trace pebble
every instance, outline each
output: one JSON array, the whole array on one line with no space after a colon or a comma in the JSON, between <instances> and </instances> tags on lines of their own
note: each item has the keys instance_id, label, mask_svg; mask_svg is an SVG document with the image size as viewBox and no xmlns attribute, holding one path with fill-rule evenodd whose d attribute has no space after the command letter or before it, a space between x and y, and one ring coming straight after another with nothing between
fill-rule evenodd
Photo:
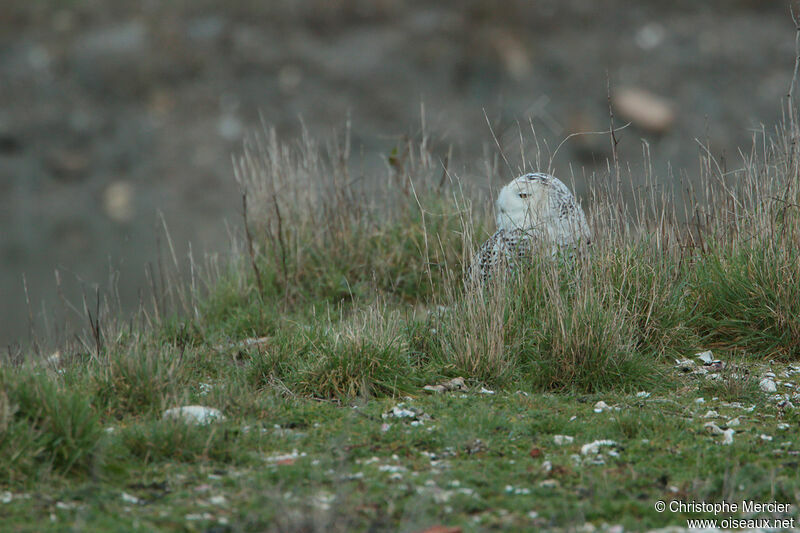
<instances>
[{"instance_id":1,"label":"pebble","mask_svg":"<svg viewBox=\"0 0 800 533\"><path fill-rule=\"evenodd\" d=\"M224 416L218 409L196 405L191 405L168 409L163 413L163 420L176 419L180 419L188 423L204 425L215 421L224 420Z\"/></svg>"},{"instance_id":2,"label":"pebble","mask_svg":"<svg viewBox=\"0 0 800 533\"><path fill-rule=\"evenodd\" d=\"M566 435L554 435L553 438L555 444L560 446L561 445L572 443L574 441L574 437Z\"/></svg>"},{"instance_id":3,"label":"pebble","mask_svg":"<svg viewBox=\"0 0 800 533\"><path fill-rule=\"evenodd\" d=\"M644 130L655 133L663 133L670 129L675 120L675 113L670 101L641 88L632 87L618 89L612 97L612 104L622 119L631 122L638 127Z\"/></svg>"},{"instance_id":4,"label":"pebble","mask_svg":"<svg viewBox=\"0 0 800 533\"><path fill-rule=\"evenodd\" d=\"M775 381L769 377L765 377L759 382L759 386L762 391L769 393L776 392L777 388Z\"/></svg>"}]
</instances>

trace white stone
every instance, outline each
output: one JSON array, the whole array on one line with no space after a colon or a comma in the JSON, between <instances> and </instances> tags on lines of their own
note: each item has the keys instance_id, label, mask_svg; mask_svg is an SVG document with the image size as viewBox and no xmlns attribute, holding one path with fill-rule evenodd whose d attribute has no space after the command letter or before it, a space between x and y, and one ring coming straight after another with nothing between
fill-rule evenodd
<instances>
[{"instance_id":1,"label":"white stone","mask_svg":"<svg viewBox=\"0 0 800 533\"><path fill-rule=\"evenodd\" d=\"M777 388L776 383L770 377L765 377L760 381L759 386L762 391L769 393L776 392Z\"/></svg>"},{"instance_id":2,"label":"white stone","mask_svg":"<svg viewBox=\"0 0 800 533\"><path fill-rule=\"evenodd\" d=\"M601 400L602 401L598 401L594 406L594 409L593 409L595 413L600 413L604 411L605 410L619 410L619 408L610 406L605 402Z\"/></svg>"},{"instance_id":3,"label":"white stone","mask_svg":"<svg viewBox=\"0 0 800 533\"><path fill-rule=\"evenodd\" d=\"M219 495L215 496L212 496L209 500L210 503L214 505L221 506L222 506L226 505L227 501L224 495Z\"/></svg>"},{"instance_id":4,"label":"white stone","mask_svg":"<svg viewBox=\"0 0 800 533\"><path fill-rule=\"evenodd\" d=\"M675 119L675 112L670 101L664 98L637 87L619 88L612 96L612 104L619 114L624 120L632 122L637 126L645 130L658 133L668 131Z\"/></svg>"},{"instance_id":5,"label":"white stone","mask_svg":"<svg viewBox=\"0 0 800 533\"><path fill-rule=\"evenodd\" d=\"M184 422L196 424L205 425L215 421L220 421L225 419L224 415L218 409L196 405L191 405L168 409L163 413L163 420L177 419L185 421Z\"/></svg>"},{"instance_id":6,"label":"white stone","mask_svg":"<svg viewBox=\"0 0 800 533\"><path fill-rule=\"evenodd\" d=\"M574 441L574 437L566 435L554 435L553 438L555 444L558 445L568 444L573 442Z\"/></svg>"},{"instance_id":7,"label":"white stone","mask_svg":"<svg viewBox=\"0 0 800 533\"><path fill-rule=\"evenodd\" d=\"M123 492L121 495L123 501L127 503L134 504L138 504L140 500L136 496Z\"/></svg>"},{"instance_id":8,"label":"white stone","mask_svg":"<svg viewBox=\"0 0 800 533\"><path fill-rule=\"evenodd\" d=\"M735 432L733 429L728 429L723 432L723 437L722 444L725 445L729 445L733 443L733 436Z\"/></svg>"},{"instance_id":9,"label":"white stone","mask_svg":"<svg viewBox=\"0 0 800 533\"><path fill-rule=\"evenodd\" d=\"M712 363L713 359L713 355L711 351L704 351L706 352L701 352L694 355L704 363L708 364Z\"/></svg>"},{"instance_id":10,"label":"white stone","mask_svg":"<svg viewBox=\"0 0 800 533\"><path fill-rule=\"evenodd\" d=\"M597 440L593 442L583 445L581 449L581 454L583 455L594 454L598 453L600 446L616 446L618 442L611 440Z\"/></svg>"}]
</instances>

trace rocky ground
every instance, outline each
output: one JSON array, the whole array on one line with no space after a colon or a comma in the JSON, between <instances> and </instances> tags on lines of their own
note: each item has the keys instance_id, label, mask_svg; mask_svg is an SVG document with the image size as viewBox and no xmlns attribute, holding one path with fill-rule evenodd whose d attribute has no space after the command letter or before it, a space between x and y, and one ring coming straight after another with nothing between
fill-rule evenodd
<instances>
[{"instance_id":1,"label":"rocky ground","mask_svg":"<svg viewBox=\"0 0 800 533\"><path fill-rule=\"evenodd\" d=\"M107 288L110 270L119 272L119 294L125 308L135 306L146 283L144 263L157 260L158 212L162 212L181 254L191 240L195 255L228 249L225 221L238 222L239 197L229 164L247 132L264 124L275 126L281 135L296 135L304 123L313 135L323 138L352 119L353 148L362 155L368 179L385 177L385 158L406 136L420 136L422 103L426 130L443 156L452 144L457 175L493 189L484 162L497 153L487 119L516 167L518 124L532 122L540 139L554 147L571 132L608 128L607 84L619 95L631 87L659 97L648 109L663 105L664 115L637 115L637 93L633 93L633 110L618 101L620 121L635 120L632 126L619 134L621 158L629 162L634 176L642 175L641 139L648 142L655 173L667 180L670 166L691 178L698 168L699 138L730 168L738 164L737 146L748 146L754 129L774 127L790 81L794 59L794 29L784 1L639 2L574 0L438 2L357 0L253 3L241 0L219 4L208 1L146 2L71 2L6 0L0 8L0 333L3 345L28 337L22 275L26 275L33 316L59 307L54 269L60 270L65 297L76 302L81 289L96 284ZM568 142L553 163L558 174L603 172L611 143L598 135ZM512 172L502 167L495 179L505 181Z\"/></svg>"}]
</instances>

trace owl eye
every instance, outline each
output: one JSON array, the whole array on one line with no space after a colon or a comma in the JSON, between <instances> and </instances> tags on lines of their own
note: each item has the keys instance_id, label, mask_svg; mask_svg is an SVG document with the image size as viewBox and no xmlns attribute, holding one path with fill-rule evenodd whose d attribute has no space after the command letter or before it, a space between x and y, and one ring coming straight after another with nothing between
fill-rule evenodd
<instances>
[{"instance_id":1,"label":"owl eye","mask_svg":"<svg viewBox=\"0 0 800 533\"><path fill-rule=\"evenodd\" d=\"M518 193L519 198L526 199L529 195L528 193Z\"/></svg>"}]
</instances>

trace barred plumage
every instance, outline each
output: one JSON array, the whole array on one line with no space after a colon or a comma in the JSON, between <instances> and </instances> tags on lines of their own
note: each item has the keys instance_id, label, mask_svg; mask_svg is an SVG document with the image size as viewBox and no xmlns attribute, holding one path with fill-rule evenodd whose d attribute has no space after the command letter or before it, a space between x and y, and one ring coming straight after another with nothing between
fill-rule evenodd
<instances>
[{"instance_id":1,"label":"barred plumage","mask_svg":"<svg viewBox=\"0 0 800 533\"><path fill-rule=\"evenodd\" d=\"M535 249L554 255L562 249L590 243L590 231L583 211L568 188L558 179L550 175L541 173L529 173L517 178L503 188L497 198L497 231L485 242L474 256L468 271L468 282L484 284L494 273L514 271L518 264L527 261Z\"/></svg>"}]
</instances>

